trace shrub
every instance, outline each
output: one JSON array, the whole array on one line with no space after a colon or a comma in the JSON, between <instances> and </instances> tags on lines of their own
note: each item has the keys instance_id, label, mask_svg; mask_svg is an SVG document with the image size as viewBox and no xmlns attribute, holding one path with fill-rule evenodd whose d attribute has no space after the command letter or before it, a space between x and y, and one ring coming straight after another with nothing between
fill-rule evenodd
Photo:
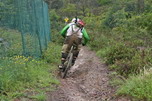
<instances>
[{"instance_id":1,"label":"shrub","mask_svg":"<svg viewBox=\"0 0 152 101\"><path fill-rule=\"evenodd\" d=\"M61 34L58 33L60 32L54 29L52 31L51 37L51 41L56 44L62 45L64 41L64 39Z\"/></svg>"},{"instance_id":2,"label":"shrub","mask_svg":"<svg viewBox=\"0 0 152 101\"><path fill-rule=\"evenodd\" d=\"M0 43L0 100L3 101L9 101L14 98L19 97L27 95L25 94L30 90L32 89L32 92L36 92L38 95L39 91L41 92L42 88L43 88L44 93L47 88L51 89L50 84L59 84L59 81L54 77L53 76L54 71L56 68L53 63L58 63L60 60L60 55L61 47L57 45L53 44L50 44L48 48L45 52L45 56L44 54L46 60L38 59L39 58L28 57L22 56L22 43L20 33L14 30L4 29L0 28L1 36L5 41L9 43L9 47L8 47L7 51L2 51L1 48L4 49L2 48ZM27 42L30 44L31 44L32 40L30 36L30 41ZM53 64L49 64L45 61L48 61L52 63ZM29 45L31 47L27 47L33 49L33 47ZM28 90L27 91L27 92L24 91ZM43 95L42 98L43 100Z\"/></svg>"},{"instance_id":3,"label":"shrub","mask_svg":"<svg viewBox=\"0 0 152 101\"><path fill-rule=\"evenodd\" d=\"M0 57L5 56L11 56L18 55L22 55L22 42L21 35L18 31L14 30L0 28L1 35L0 38L4 38L2 39L6 40L4 41L8 43L7 48L8 49L3 49L5 48L0 46Z\"/></svg>"},{"instance_id":4,"label":"shrub","mask_svg":"<svg viewBox=\"0 0 152 101\"><path fill-rule=\"evenodd\" d=\"M102 58L106 57L106 54L110 51L110 47L106 46L108 47L100 48L102 49L98 50L96 54L98 54L96 55Z\"/></svg>"},{"instance_id":5,"label":"shrub","mask_svg":"<svg viewBox=\"0 0 152 101\"><path fill-rule=\"evenodd\" d=\"M152 89L151 91L152 87L152 80L151 75L152 77L152 73L151 68L148 72L148 70L144 71L144 73L142 73L136 76L132 76L128 78L118 90L117 93L119 95L126 95L131 96L139 100L150 101L152 100Z\"/></svg>"},{"instance_id":6,"label":"shrub","mask_svg":"<svg viewBox=\"0 0 152 101\"><path fill-rule=\"evenodd\" d=\"M44 52L43 56L45 60L49 63L58 64L60 63L61 53L61 46L53 43L50 43L47 50Z\"/></svg>"},{"instance_id":7,"label":"shrub","mask_svg":"<svg viewBox=\"0 0 152 101\"><path fill-rule=\"evenodd\" d=\"M151 64L152 58L151 52L150 50L152 49L146 49L141 51L140 50L136 50L135 52L135 50L131 52L132 54L132 55L129 53L128 52L128 56L130 54L131 55L131 59L130 57L129 59L127 55L127 58L123 52L122 56L123 54L123 58L120 59L115 59L119 57L120 58L120 57L116 55L112 56L116 58L109 58L112 59L116 60L114 62L110 67L111 69L115 69L118 73L126 77L127 77L131 74L137 74L141 71L143 71L144 67L148 65L150 62Z\"/></svg>"},{"instance_id":8,"label":"shrub","mask_svg":"<svg viewBox=\"0 0 152 101\"><path fill-rule=\"evenodd\" d=\"M112 2L112 0L98 0L98 1L100 5L104 5L108 4Z\"/></svg>"},{"instance_id":9,"label":"shrub","mask_svg":"<svg viewBox=\"0 0 152 101\"><path fill-rule=\"evenodd\" d=\"M152 14L150 13L143 13L145 14L138 16L140 15L132 17L129 21L130 25L129 23L129 26L132 25L141 29L145 29L149 32L148 33L152 34L151 29L152 23L152 19L151 21Z\"/></svg>"},{"instance_id":10,"label":"shrub","mask_svg":"<svg viewBox=\"0 0 152 101\"><path fill-rule=\"evenodd\" d=\"M112 28L124 25L126 22L125 20L126 18L127 13L123 10L125 9L120 9L122 8L118 6L118 8L116 5L115 7L110 10L112 11L109 11L103 23L105 25L110 28Z\"/></svg>"},{"instance_id":11,"label":"shrub","mask_svg":"<svg viewBox=\"0 0 152 101\"><path fill-rule=\"evenodd\" d=\"M134 49L124 45L123 43L116 43L116 44L112 46L109 52L107 53L106 58L107 61L105 62L108 64L114 64L116 60L127 59L131 59L134 54L134 52L133 54Z\"/></svg>"},{"instance_id":12,"label":"shrub","mask_svg":"<svg viewBox=\"0 0 152 101\"><path fill-rule=\"evenodd\" d=\"M50 13L49 16L50 14L51 27L52 29L56 29L59 30L60 26L59 25L59 21L60 17L56 12L54 9L49 12Z\"/></svg>"},{"instance_id":13,"label":"shrub","mask_svg":"<svg viewBox=\"0 0 152 101\"><path fill-rule=\"evenodd\" d=\"M50 72L51 71L53 71L53 66L51 67L45 62L41 60L37 60L32 58L33 57L15 56L13 57L4 57L0 59L1 60L0 63L0 92L4 92L6 94L8 95L7 98L12 98L16 96L12 96L17 92L23 92L25 89L30 88L34 89L38 89L46 87L50 87L50 83L58 84L58 81L54 78ZM1 100L3 100L2 98Z\"/></svg>"}]
</instances>

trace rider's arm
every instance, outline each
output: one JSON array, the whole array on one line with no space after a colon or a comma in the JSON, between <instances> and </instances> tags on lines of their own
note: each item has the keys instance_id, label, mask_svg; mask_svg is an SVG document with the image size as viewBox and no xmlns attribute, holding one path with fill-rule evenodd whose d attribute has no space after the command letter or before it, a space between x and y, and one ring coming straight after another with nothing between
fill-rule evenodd
<instances>
[{"instance_id":1,"label":"rider's arm","mask_svg":"<svg viewBox=\"0 0 152 101\"><path fill-rule=\"evenodd\" d=\"M61 30L60 34L64 37L66 36L66 33L68 29L70 26L69 24L67 25Z\"/></svg>"},{"instance_id":2,"label":"rider's arm","mask_svg":"<svg viewBox=\"0 0 152 101\"><path fill-rule=\"evenodd\" d=\"M84 28L83 27L82 32L84 40L84 41L83 45L84 43L86 46L86 44L90 39L88 34Z\"/></svg>"}]
</instances>

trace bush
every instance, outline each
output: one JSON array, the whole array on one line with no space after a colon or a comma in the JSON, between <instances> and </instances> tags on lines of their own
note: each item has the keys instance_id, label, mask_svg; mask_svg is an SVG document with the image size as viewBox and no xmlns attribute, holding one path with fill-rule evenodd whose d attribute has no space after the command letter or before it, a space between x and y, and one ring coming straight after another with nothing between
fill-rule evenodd
<instances>
[{"instance_id":1,"label":"bush","mask_svg":"<svg viewBox=\"0 0 152 101\"><path fill-rule=\"evenodd\" d=\"M152 34L151 28L152 24L152 19L151 21L152 14L150 13L143 13L145 14L138 16L140 15L132 17L129 22L130 22L129 26L132 25L141 29L145 29L149 32L148 33Z\"/></svg>"},{"instance_id":2,"label":"bush","mask_svg":"<svg viewBox=\"0 0 152 101\"><path fill-rule=\"evenodd\" d=\"M112 2L112 0L98 0L98 1L100 5L104 5L108 4Z\"/></svg>"},{"instance_id":3,"label":"bush","mask_svg":"<svg viewBox=\"0 0 152 101\"><path fill-rule=\"evenodd\" d=\"M145 49L141 51L142 50L136 50L132 49L130 50L123 48L126 51L117 52L114 54L108 54L111 56L106 57L107 61L111 63L111 61L113 62L110 67L111 69L115 69L118 73L126 77L127 77L131 74L137 74L145 68L145 66L152 62L152 57L151 52L150 50L152 49Z\"/></svg>"},{"instance_id":4,"label":"bush","mask_svg":"<svg viewBox=\"0 0 152 101\"><path fill-rule=\"evenodd\" d=\"M134 52L134 49L124 45L123 43L116 43L116 44L112 46L109 52L107 53L106 58L107 61L105 62L108 64L114 64L116 60L127 59L132 59L133 54L134 56L133 50Z\"/></svg>"},{"instance_id":5,"label":"bush","mask_svg":"<svg viewBox=\"0 0 152 101\"><path fill-rule=\"evenodd\" d=\"M61 34L58 33L60 32L55 29L53 29L52 32L51 36L51 40L52 42L57 44L62 45L64 41L64 39Z\"/></svg>"},{"instance_id":6,"label":"bush","mask_svg":"<svg viewBox=\"0 0 152 101\"><path fill-rule=\"evenodd\" d=\"M22 55L22 51L23 51L22 47L22 43L21 34L17 31L16 30L4 29L0 28L1 35L0 38L3 38L8 44L5 50L4 47L3 48L1 44L0 46L0 57L7 56Z\"/></svg>"},{"instance_id":7,"label":"bush","mask_svg":"<svg viewBox=\"0 0 152 101\"><path fill-rule=\"evenodd\" d=\"M32 88L33 89L40 89L46 87L46 88L51 86L50 85L51 83L56 84L60 83L54 78L50 72L51 71L53 71L53 66L51 67L45 62L41 60L37 60L32 58L33 57L16 56L12 57L4 57L0 59L1 60L0 63L0 92L4 92L4 93L8 95L7 98L13 98L17 96L12 96L17 92L23 93L24 90L28 88L28 89ZM2 96L3 93L1 93ZM45 90L44 88L43 90ZM2 98L1 100L3 100Z\"/></svg>"},{"instance_id":8,"label":"bush","mask_svg":"<svg viewBox=\"0 0 152 101\"><path fill-rule=\"evenodd\" d=\"M112 7L111 11L109 11L103 23L104 25L112 29L113 28L124 25L126 22L125 20L126 18L127 13L123 10L125 9L120 9L122 8L118 6L117 8L117 6L113 8Z\"/></svg>"},{"instance_id":9,"label":"bush","mask_svg":"<svg viewBox=\"0 0 152 101\"><path fill-rule=\"evenodd\" d=\"M54 70L56 70L56 66L53 64L59 63L60 59L61 46L55 45L57 44L50 43L49 46L45 52L44 55L45 60L29 57L22 56L22 43L20 33L14 30L4 29L1 28L0 30L1 34L1 38L2 38L9 44L6 50L2 51L4 47L3 48L3 44L0 43L0 100L3 101L9 101L14 98L23 96L27 95L25 93L29 93L32 88L32 92L36 92L38 95L42 90L43 87L43 91L44 93L46 89L50 89L50 84L59 84L59 81L54 77L53 76ZM28 41L28 42L30 45L32 41ZM31 50L32 49L34 48L30 46ZM52 64L50 64L46 63L48 62ZM31 38L30 36L30 40L32 40ZM28 97L31 96L30 94Z\"/></svg>"},{"instance_id":10,"label":"bush","mask_svg":"<svg viewBox=\"0 0 152 101\"><path fill-rule=\"evenodd\" d=\"M59 30L60 29L59 22L60 16L58 15L54 9L49 12L50 13L49 16L50 14L51 27L53 29Z\"/></svg>"},{"instance_id":11,"label":"bush","mask_svg":"<svg viewBox=\"0 0 152 101\"><path fill-rule=\"evenodd\" d=\"M96 55L102 58L106 57L107 53L110 51L110 47L106 46L108 47L102 48L99 50L98 50L96 54L98 54Z\"/></svg>"},{"instance_id":12,"label":"bush","mask_svg":"<svg viewBox=\"0 0 152 101\"><path fill-rule=\"evenodd\" d=\"M61 53L61 46L53 43L50 43L47 50L45 51L43 55L44 59L45 60L49 63L58 64L60 63Z\"/></svg>"},{"instance_id":13,"label":"bush","mask_svg":"<svg viewBox=\"0 0 152 101\"><path fill-rule=\"evenodd\" d=\"M151 91L152 87L152 80L151 75L152 77L152 73L151 68L148 72L147 70L145 71L143 72L145 73L142 73L136 76L132 76L127 79L122 86L118 89L117 94L120 95L124 95L133 96L131 97L135 98L139 100L150 101L152 100L152 89Z\"/></svg>"}]
</instances>

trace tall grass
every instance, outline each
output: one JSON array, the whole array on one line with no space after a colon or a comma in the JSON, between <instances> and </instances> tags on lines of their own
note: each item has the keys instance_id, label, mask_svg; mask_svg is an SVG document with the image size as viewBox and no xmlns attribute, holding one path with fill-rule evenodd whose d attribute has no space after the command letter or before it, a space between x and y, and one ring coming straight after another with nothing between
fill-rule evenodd
<instances>
[{"instance_id":1,"label":"tall grass","mask_svg":"<svg viewBox=\"0 0 152 101\"><path fill-rule=\"evenodd\" d=\"M18 31L9 30L5 30L1 29L2 33L0 37L7 39L9 43L10 42L12 44L6 54L8 55L6 55L0 56L0 100L3 101L10 101L15 98L22 97L26 97L35 99L43 101L41 100L43 100L45 96L45 92L49 89L54 89L54 87L50 85L55 85L59 84L59 81L55 78L54 73L57 67L55 64L58 64L60 59L60 50L61 46L60 46L50 43L47 50L44 53L43 59L34 58L30 56L28 57L22 56L22 49L21 45L18 45L18 43L21 43L20 33L16 32ZM35 92L35 95L31 94L31 92ZM34 97L29 97L31 96L36 96ZM9 52L9 56L8 54ZM42 93L43 91L43 95Z\"/></svg>"},{"instance_id":2,"label":"tall grass","mask_svg":"<svg viewBox=\"0 0 152 101\"><path fill-rule=\"evenodd\" d=\"M43 56L45 60L49 63L59 64L60 63L61 53L61 46L57 44L51 42L49 45L49 48L45 51L44 52Z\"/></svg>"},{"instance_id":3,"label":"tall grass","mask_svg":"<svg viewBox=\"0 0 152 101\"><path fill-rule=\"evenodd\" d=\"M124 81L124 84L118 89L117 94L120 95L126 95L131 96L139 100L150 101L152 100L152 77L151 79L152 75L152 69L148 70L145 70L144 73L142 73L136 76L132 76L127 79L125 83Z\"/></svg>"},{"instance_id":4,"label":"tall grass","mask_svg":"<svg viewBox=\"0 0 152 101\"><path fill-rule=\"evenodd\" d=\"M21 35L18 31L14 30L7 29L1 28L0 29L0 38L3 38L5 42L7 42L6 46L7 44L6 49L4 45L0 45L0 57L5 56L6 56L21 55L23 50L22 49L22 42ZM2 44L1 42L0 44Z\"/></svg>"},{"instance_id":5,"label":"tall grass","mask_svg":"<svg viewBox=\"0 0 152 101\"><path fill-rule=\"evenodd\" d=\"M13 93L17 92L21 92L28 88L29 89L36 89L41 88L50 87L50 84L59 84L59 83L53 76L51 72L53 72L55 68L53 65L49 64L46 62L42 60L37 60L33 59L30 57L19 56L15 56L10 58L8 57L1 58L0 73L0 91L8 95L13 95ZM13 96L8 96L11 97Z\"/></svg>"}]
</instances>

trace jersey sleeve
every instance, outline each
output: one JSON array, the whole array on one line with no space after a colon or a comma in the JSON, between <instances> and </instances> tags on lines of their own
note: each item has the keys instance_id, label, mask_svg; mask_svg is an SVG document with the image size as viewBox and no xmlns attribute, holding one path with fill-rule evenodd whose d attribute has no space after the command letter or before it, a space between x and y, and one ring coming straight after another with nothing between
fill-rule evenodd
<instances>
[{"instance_id":1,"label":"jersey sleeve","mask_svg":"<svg viewBox=\"0 0 152 101\"><path fill-rule=\"evenodd\" d=\"M68 29L70 26L69 24L67 25L61 30L60 34L64 37L66 36L66 33Z\"/></svg>"},{"instance_id":2,"label":"jersey sleeve","mask_svg":"<svg viewBox=\"0 0 152 101\"><path fill-rule=\"evenodd\" d=\"M83 28L82 31L83 36L84 40L84 44L86 44L90 39L90 38L86 30Z\"/></svg>"}]
</instances>

